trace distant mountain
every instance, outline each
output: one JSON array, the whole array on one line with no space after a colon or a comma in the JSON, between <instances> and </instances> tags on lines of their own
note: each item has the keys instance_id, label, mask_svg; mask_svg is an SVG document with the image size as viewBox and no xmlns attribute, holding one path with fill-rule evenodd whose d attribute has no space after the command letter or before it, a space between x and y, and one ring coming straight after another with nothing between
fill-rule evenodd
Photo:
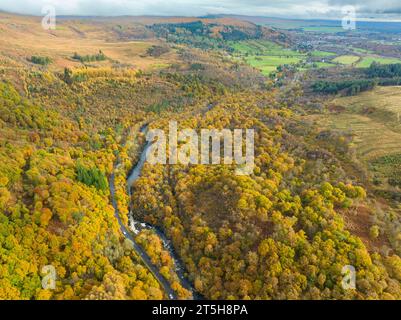
<instances>
[{"instance_id":1,"label":"distant mountain","mask_svg":"<svg viewBox=\"0 0 401 320\"><path fill-rule=\"evenodd\" d=\"M220 15L209 15L203 18L216 19L229 18L253 23L255 24L267 26L272 28L289 29L300 29L310 27L341 27L341 20L319 19L299 19L281 18L258 16L232 15L226 15L222 14ZM401 33L401 22L387 21L375 21L357 21L357 30L391 33Z\"/></svg>"}]
</instances>

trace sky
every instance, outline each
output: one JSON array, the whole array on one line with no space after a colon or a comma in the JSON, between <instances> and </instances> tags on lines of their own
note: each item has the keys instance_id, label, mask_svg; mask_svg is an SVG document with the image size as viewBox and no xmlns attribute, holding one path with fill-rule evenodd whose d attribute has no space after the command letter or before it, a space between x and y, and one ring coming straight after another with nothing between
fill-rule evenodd
<instances>
[{"instance_id":1,"label":"sky","mask_svg":"<svg viewBox=\"0 0 401 320\"><path fill-rule=\"evenodd\" d=\"M0 10L23 14L41 15L43 6L53 5L58 15L110 16L127 15L165 15L198 16L209 14L239 14L275 17L298 18L342 18L341 10L343 6L352 5L356 8L357 17L361 18L392 19L401 19L401 0L0 0Z\"/></svg>"}]
</instances>

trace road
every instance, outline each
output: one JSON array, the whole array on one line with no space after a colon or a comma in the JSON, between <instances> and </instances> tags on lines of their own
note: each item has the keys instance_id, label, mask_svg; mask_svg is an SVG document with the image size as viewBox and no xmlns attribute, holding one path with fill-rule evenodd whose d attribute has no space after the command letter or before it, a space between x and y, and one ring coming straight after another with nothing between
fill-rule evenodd
<instances>
[{"instance_id":1,"label":"road","mask_svg":"<svg viewBox=\"0 0 401 320\"><path fill-rule=\"evenodd\" d=\"M142 247L138 245L135 241L134 237L121 220L117 205L115 194L115 176L114 171L109 180L110 191L112 200L112 204L115 212L115 216L118 221L120 228L120 230L126 239L128 239L132 244L134 249L137 254L141 259L144 264L151 272L161 285L164 291L169 299L177 299L176 293L172 290L170 285L166 279L161 275L157 266L152 263L150 258Z\"/></svg>"}]
</instances>

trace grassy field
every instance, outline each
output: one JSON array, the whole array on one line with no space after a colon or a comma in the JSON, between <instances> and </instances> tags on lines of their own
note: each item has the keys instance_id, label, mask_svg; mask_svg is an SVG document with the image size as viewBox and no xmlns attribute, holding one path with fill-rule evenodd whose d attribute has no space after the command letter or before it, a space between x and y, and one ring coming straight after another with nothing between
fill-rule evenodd
<instances>
[{"instance_id":1,"label":"grassy field","mask_svg":"<svg viewBox=\"0 0 401 320\"><path fill-rule=\"evenodd\" d=\"M387 181L394 184L400 179L396 180L395 177L401 173L401 87L378 87L375 90L351 97L343 97L333 100L332 104L344 107L345 111L340 113L324 115L313 116L322 128L328 128L351 133L354 137L353 143L356 150L357 157L367 165L371 172L373 181L381 185Z\"/></svg>"},{"instance_id":2,"label":"grassy field","mask_svg":"<svg viewBox=\"0 0 401 320\"><path fill-rule=\"evenodd\" d=\"M307 54L284 48L274 43L267 41L253 40L249 41L233 42L229 44L235 51L234 56L245 60L250 65L260 70L263 74L268 75L276 70L278 66L286 64L295 64L307 60ZM369 56L362 58L356 55L341 55L332 60L333 64L327 61L323 62L322 61L314 63L313 68L328 68L333 67L337 64L348 66L355 65L359 67L369 67L372 62L375 61L388 64L389 63L401 62L397 59L374 57ZM311 56L323 59L335 56L336 54L332 52L323 51L319 50L311 51ZM361 54L365 53L369 54L368 51L361 49L355 49L355 51ZM311 68L311 66L307 66L299 70L307 70Z\"/></svg>"},{"instance_id":3,"label":"grassy field","mask_svg":"<svg viewBox=\"0 0 401 320\"><path fill-rule=\"evenodd\" d=\"M252 40L247 41L231 42L229 44L238 54L247 55L261 55L266 54L264 55L281 56L305 56L305 54L285 48L281 46L270 41Z\"/></svg>"},{"instance_id":4,"label":"grassy field","mask_svg":"<svg viewBox=\"0 0 401 320\"><path fill-rule=\"evenodd\" d=\"M269 74L277 69L278 66L285 64L295 64L301 61L302 59L301 57L293 56L284 55L280 56L255 56L246 59L247 63L254 67L259 69L265 74Z\"/></svg>"},{"instance_id":5,"label":"grassy field","mask_svg":"<svg viewBox=\"0 0 401 320\"><path fill-rule=\"evenodd\" d=\"M366 54L374 54L374 52L372 51L360 48L357 48L353 47L352 49L355 53Z\"/></svg>"},{"instance_id":6,"label":"grassy field","mask_svg":"<svg viewBox=\"0 0 401 320\"><path fill-rule=\"evenodd\" d=\"M346 108L346 112L338 115L331 115L330 127L347 130L347 128L355 133L358 153L366 160L370 160L393 153L401 152L401 87L379 87L370 92L366 92L357 96L337 98L332 103L342 106Z\"/></svg>"},{"instance_id":7,"label":"grassy field","mask_svg":"<svg viewBox=\"0 0 401 320\"><path fill-rule=\"evenodd\" d=\"M284 48L275 43L268 41L250 40L248 41L230 42L229 44L237 53L250 55L267 54L274 55L295 54L299 54L295 52Z\"/></svg>"},{"instance_id":8,"label":"grassy field","mask_svg":"<svg viewBox=\"0 0 401 320\"><path fill-rule=\"evenodd\" d=\"M259 69L264 73L269 73L276 70L277 66L285 64L294 64L306 59L307 55L299 52L282 47L272 42L255 40L249 41L234 42L230 43L231 47L235 50L237 55L245 58L246 62L252 66ZM311 56L323 58L335 55L335 53L317 50L311 52ZM323 67L328 67L333 66L332 64L319 62L317 64L318 68Z\"/></svg>"},{"instance_id":9,"label":"grassy field","mask_svg":"<svg viewBox=\"0 0 401 320\"><path fill-rule=\"evenodd\" d=\"M354 141L359 158L367 162L372 161L383 156L400 152L401 148L401 133L395 132L383 123L376 121L368 116L357 114L341 113L343 114L332 114L319 119L320 122L323 127L327 127L334 130L338 130L346 132L351 132L354 136Z\"/></svg>"},{"instance_id":10,"label":"grassy field","mask_svg":"<svg viewBox=\"0 0 401 320\"><path fill-rule=\"evenodd\" d=\"M278 66L286 64L296 64L303 61L307 58L307 54L284 48L272 42L266 41L252 40L254 41L249 41L233 42L229 44L235 51L235 55L242 58L250 65L260 70L263 74L268 75L276 70ZM317 50L310 53L314 57L324 58L335 55L335 53ZM315 63L317 68L325 68L335 66L333 64L322 62ZM302 69L300 70L308 70L306 68Z\"/></svg>"},{"instance_id":11,"label":"grassy field","mask_svg":"<svg viewBox=\"0 0 401 320\"><path fill-rule=\"evenodd\" d=\"M344 56L340 56L334 59L333 62L339 63L345 65L351 65L357 62L360 58L358 56L346 55L342 55Z\"/></svg>"},{"instance_id":12,"label":"grassy field","mask_svg":"<svg viewBox=\"0 0 401 320\"><path fill-rule=\"evenodd\" d=\"M371 117L379 114L375 119L384 123L390 123L391 127L394 128L397 114L401 114L401 87L377 87L374 91L365 92L357 96L339 98L334 100L333 103L346 107L348 111L355 113L362 113L364 109L368 109ZM401 134L401 126L399 129Z\"/></svg>"},{"instance_id":13,"label":"grassy field","mask_svg":"<svg viewBox=\"0 0 401 320\"><path fill-rule=\"evenodd\" d=\"M278 66L285 64L295 64L306 58L306 54L305 54L282 47L270 41L265 41L254 40L250 41L233 42L229 44L235 51L235 56L243 58L250 65L260 70L263 74L268 75L276 70Z\"/></svg>"},{"instance_id":14,"label":"grassy field","mask_svg":"<svg viewBox=\"0 0 401 320\"><path fill-rule=\"evenodd\" d=\"M322 68L326 68L335 67L335 65L330 63L321 62L317 62L316 64L318 69Z\"/></svg>"},{"instance_id":15,"label":"grassy field","mask_svg":"<svg viewBox=\"0 0 401 320\"><path fill-rule=\"evenodd\" d=\"M32 55L50 57L54 62L47 67L51 70L58 70L67 67L81 66L80 62L70 59L75 51L81 55L93 55L102 50L108 59L97 64L104 66L109 66L116 62L145 70L153 68L158 65L164 65L175 60L175 53L171 52L159 58L150 57L146 53L148 48L158 42L153 40L145 41L134 41L120 40L111 26L104 24L100 26L90 20L77 23L65 20L58 21L57 29L48 31L44 30L41 25L41 19L37 17L26 17L12 16L0 12L0 56L12 57L16 62L25 64ZM18 28L13 24L18 24Z\"/></svg>"},{"instance_id":16,"label":"grassy field","mask_svg":"<svg viewBox=\"0 0 401 320\"><path fill-rule=\"evenodd\" d=\"M345 31L342 27L318 26L310 26L308 27L303 27L302 29L307 32L311 32L328 33L332 33L345 32Z\"/></svg>"},{"instance_id":17,"label":"grassy field","mask_svg":"<svg viewBox=\"0 0 401 320\"><path fill-rule=\"evenodd\" d=\"M312 56L317 57L328 57L336 55L335 53L331 52L322 51L318 50L316 50L312 52Z\"/></svg>"},{"instance_id":18,"label":"grassy field","mask_svg":"<svg viewBox=\"0 0 401 320\"><path fill-rule=\"evenodd\" d=\"M343 97L334 99L331 104L343 107L343 111L339 113L333 113L321 115L313 115L308 117L316 122L322 130L330 129L353 135L353 145L355 149L357 158L365 164L369 171L371 182L375 184L381 190L391 188L397 185L401 186L401 87L379 87L370 92L366 92L357 96L349 97Z\"/></svg>"},{"instance_id":19,"label":"grassy field","mask_svg":"<svg viewBox=\"0 0 401 320\"><path fill-rule=\"evenodd\" d=\"M394 58L376 57L364 57L357 65L357 67L364 68L368 68L373 62L377 62L383 64L388 64L401 63L401 60L399 59Z\"/></svg>"}]
</instances>

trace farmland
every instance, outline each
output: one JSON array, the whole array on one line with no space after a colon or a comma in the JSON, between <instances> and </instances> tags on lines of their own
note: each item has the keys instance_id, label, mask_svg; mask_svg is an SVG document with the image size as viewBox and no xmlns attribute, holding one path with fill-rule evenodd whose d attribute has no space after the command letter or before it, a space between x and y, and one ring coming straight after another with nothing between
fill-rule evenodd
<instances>
[{"instance_id":1,"label":"farmland","mask_svg":"<svg viewBox=\"0 0 401 320\"><path fill-rule=\"evenodd\" d=\"M307 32L311 32L328 33L333 33L344 32L344 29L340 26L309 26L307 27L303 27L302 30Z\"/></svg>"},{"instance_id":2,"label":"farmland","mask_svg":"<svg viewBox=\"0 0 401 320\"><path fill-rule=\"evenodd\" d=\"M260 70L264 75L268 75L277 70L277 67L284 65L294 65L305 62L308 57L307 53L297 51L292 49L286 48L272 42L268 41L253 40L253 41L232 42L230 45L234 50L234 57L242 59L248 64L253 67ZM322 59L335 56L335 53L319 50L310 51L310 56ZM335 65L325 62L316 62L314 67L321 68L330 67ZM301 67L300 70L307 70L310 66L308 67Z\"/></svg>"},{"instance_id":3,"label":"farmland","mask_svg":"<svg viewBox=\"0 0 401 320\"><path fill-rule=\"evenodd\" d=\"M401 59L385 57L379 55L375 55L372 51L360 48L352 47L349 54L340 54L333 52L318 49L307 52L301 52L297 50L286 48L273 42L264 40L249 40L243 41L229 42L229 46L234 50L233 57L240 60L261 71L264 75L268 75L277 70L277 67L284 65L299 65L299 71L305 71L312 68L328 68L336 66L363 68L368 68L374 62L385 64L400 63ZM348 50L347 46L337 46L337 51ZM307 63L309 57L314 59L313 63Z\"/></svg>"},{"instance_id":4,"label":"farmland","mask_svg":"<svg viewBox=\"0 0 401 320\"><path fill-rule=\"evenodd\" d=\"M363 57L361 61L357 63L357 67L362 68L366 68L370 66L373 62L377 62L381 64L389 64L400 63L401 61L400 59L392 58L369 56L365 56L367 57Z\"/></svg>"},{"instance_id":5,"label":"farmland","mask_svg":"<svg viewBox=\"0 0 401 320\"><path fill-rule=\"evenodd\" d=\"M294 51L268 41L245 41L230 44L235 51L234 55L243 59L251 66L260 70L263 74L268 75L276 70L278 66L288 64L296 64L302 61L306 56L305 54Z\"/></svg>"},{"instance_id":6,"label":"farmland","mask_svg":"<svg viewBox=\"0 0 401 320\"><path fill-rule=\"evenodd\" d=\"M343 55L345 56L340 56L335 58L333 61L334 62L345 65L351 65L359 61L360 58L357 56L347 55Z\"/></svg>"}]
</instances>

